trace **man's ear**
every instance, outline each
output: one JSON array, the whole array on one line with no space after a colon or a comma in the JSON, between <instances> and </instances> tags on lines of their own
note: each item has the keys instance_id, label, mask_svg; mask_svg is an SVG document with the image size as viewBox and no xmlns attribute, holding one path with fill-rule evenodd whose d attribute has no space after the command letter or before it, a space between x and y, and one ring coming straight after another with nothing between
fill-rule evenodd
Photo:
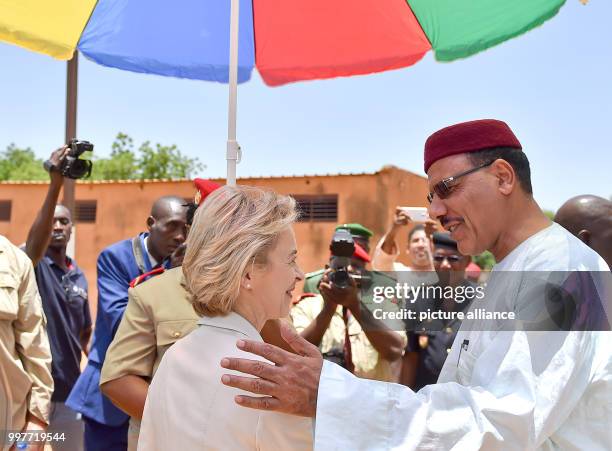
<instances>
[{"instance_id":1,"label":"man's ear","mask_svg":"<svg viewBox=\"0 0 612 451\"><path fill-rule=\"evenodd\" d=\"M589 245L591 237L591 232L585 229L583 229L578 232L577 237L583 242L588 245Z\"/></svg>"},{"instance_id":2,"label":"man's ear","mask_svg":"<svg viewBox=\"0 0 612 451\"><path fill-rule=\"evenodd\" d=\"M498 180L498 189L500 193L507 196L512 193L516 186L517 180L515 172L511 165L507 161L499 159L494 162L492 167L495 175Z\"/></svg>"},{"instance_id":3,"label":"man's ear","mask_svg":"<svg viewBox=\"0 0 612 451\"><path fill-rule=\"evenodd\" d=\"M150 232L152 227L154 226L155 222L155 218L151 216L149 216L146 222L148 231Z\"/></svg>"}]
</instances>

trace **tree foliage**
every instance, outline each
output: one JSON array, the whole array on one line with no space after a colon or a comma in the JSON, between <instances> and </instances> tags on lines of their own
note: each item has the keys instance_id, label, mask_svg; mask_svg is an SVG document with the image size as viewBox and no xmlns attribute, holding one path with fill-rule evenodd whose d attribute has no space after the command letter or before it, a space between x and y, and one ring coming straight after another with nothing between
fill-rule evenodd
<instances>
[{"instance_id":1,"label":"tree foliage","mask_svg":"<svg viewBox=\"0 0 612 451\"><path fill-rule=\"evenodd\" d=\"M551 210L545 209L542 210L545 216L546 216L552 221L554 220L555 212Z\"/></svg>"},{"instance_id":2,"label":"tree foliage","mask_svg":"<svg viewBox=\"0 0 612 451\"><path fill-rule=\"evenodd\" d=\"M147 179L178 178L190 178L195 172L204 168L197 158L190 158L186 156L178 149L176 145L164 146L158 143L152 148L148 140L140 146L139 151L140 155L138 160L140 172L140 178Z\"/></svg>"},{"instance_id":3,"label":"tree foliage","mask_svg":"<svg viewBox=\"0 0 612 451\"><path fill-rule=\"evenodd\" d=\"M95 180L127 180L134 179L138 172L138 165L137 158L133 150L133 139L126 134L120 132L117 135L111 147L111 155L107 158L101 158L94 155L92 159L94 163L91 178Z\"/></svg>"},{"instance_id":4,"label":"tree foliage","mask_svg":"<svg viewBox=\"0 0 612 451\"><path fill-rule=\"evenodd\" d=\"M488 251L486 251L481 254L473 257L473 261L482 269L488 271L494 266L496 262L494 257L492 253Z\"/></svg>"},{"instance_id":5,"label":"tree foliage","mask_svg":"<svg viewBox=\"0 0 612 451\"><path fill-rule=\"evenodd\" d=\"M19 148L14 143L10 143L4 151L0 153L0 181L6 181L29 180L48 180L48 175L43 167L43 160L36 157L34 151L30 148Z\"/></svg>"},{"instance_id":6,"label":"tree foliage","mask_svg":"<svg viewBox=\"0 0 612 451\"><path fill-rule=\"evenodd\" d=\"M81 158L89 158L94 162L91 179L96 180L126 180L191 178L206 167L196 158L191 158L185 155L174 145L163 145L157 142L153 147L149 141L145 141L135 152L133 139L126 134L119 132L112 145L109 157L98 157L96 153L92 154L87 153ZM13 180L48 180L48 176L43 167L43 160L36 157L32 149L28 148L23 149L11 144L0 155L0 181Z\"/></svg>"}]
</instances>

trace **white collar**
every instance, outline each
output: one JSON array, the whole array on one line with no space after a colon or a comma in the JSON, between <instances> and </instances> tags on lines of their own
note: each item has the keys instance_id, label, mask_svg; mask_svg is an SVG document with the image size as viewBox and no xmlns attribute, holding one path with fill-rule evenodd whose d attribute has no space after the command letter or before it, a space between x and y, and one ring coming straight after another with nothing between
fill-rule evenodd
<instances>
[{"instance_id":1,"label":"white collar","mask_svg":"<svg viewBox=\"0 0 612 451\"><path fill-rule=\"evenodd\" d=\"M260 334L250 322L236 312L231 312L224 316L206 317L201 317L198 322L199 325L209 326L238 332L248 337L249 339L257 341L263 341Z\"/></svg>"},{"instance_id":2,"label":"white collar","mask_svg":"<svg viewBox=\"0 0 612 451\"><path fill-rule=\"evenodd\" d=\"M159 263L151 253L149 250L148 245L149 239L149 235L147 235L144 239L144 246L146 251L149 258L150 264L151 262L151 267L156 267Z\"/></svg>"}]
</instances>

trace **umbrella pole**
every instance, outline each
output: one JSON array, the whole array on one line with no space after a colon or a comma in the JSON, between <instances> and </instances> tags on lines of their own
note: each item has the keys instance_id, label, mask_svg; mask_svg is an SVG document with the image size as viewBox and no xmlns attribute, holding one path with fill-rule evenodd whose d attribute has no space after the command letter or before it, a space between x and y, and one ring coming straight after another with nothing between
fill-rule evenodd
<instances>
[{"instance_id":1,"label":"umbrella pole","mask_svg":"<svg viewBox=\"0 0 612 451\"><path fill-rule=\"evenodd\" d=\"M227 185L236 186L236 165L240 161L241 151L236 139L237 103L238 46L239 22L239 0L231 0L230 42L229 86L228 126L228 135L226 156L227 162Z\"/></svg>"},{"instance_id":2,"label":"umbrella pole","mask_svg":"<svg viewBox=\"0 0 612 451\"><path fill-rule=\"evenodd\" d=\"M66 113L65 134L65 143L68 144L70 140L76 138L77 110L78 74L78 52L76 49L72 58L67 63ZM74 225L76 221L75 202L75 180L65 177L63 187L63 198L62 203L70 212L73 219L73 223L71 236L67 246L67 253L74 258L76 255L76 226Z\"/></svg>"},{"instance_id":3,"label":"umbrella pole","mask_svg":"<svg viewBox=\"0 0 612 451\"><path fill-rule=\"evenodd\" d=\"M75 50L73 57L67 63L66 113L65 134L65 143L67 144L72 139L76 138L77 106L78 63L78 51ZM64 187L62 204L71 212L74 218L75 198L75 183L74 179L64 178Z\"/></svg>"}]
</instances>

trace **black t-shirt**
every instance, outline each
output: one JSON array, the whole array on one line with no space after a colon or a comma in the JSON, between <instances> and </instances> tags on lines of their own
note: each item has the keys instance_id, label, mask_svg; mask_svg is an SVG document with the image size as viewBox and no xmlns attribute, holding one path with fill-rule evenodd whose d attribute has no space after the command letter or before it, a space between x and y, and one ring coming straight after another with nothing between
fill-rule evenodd
<instances>
[{"instance_id":1,"label":"black t-shirt","mask_svg":"<svg viewBox=\"0 0 612 451\"><path fill-rule=\"evenodd\" d=\"M74 261L69 260L69 269L66 273L48 257L44 256L35 267L36 278L43 305L43 309L47 319L47 331L49 339L52 357L52 374L55 386L51 401L64 402L69 394L80 373L81 349L80 338L82 331L89 329L92 325L88 300L88 285L83 272L77 266Z\"/></svg>"}]
</instances>

